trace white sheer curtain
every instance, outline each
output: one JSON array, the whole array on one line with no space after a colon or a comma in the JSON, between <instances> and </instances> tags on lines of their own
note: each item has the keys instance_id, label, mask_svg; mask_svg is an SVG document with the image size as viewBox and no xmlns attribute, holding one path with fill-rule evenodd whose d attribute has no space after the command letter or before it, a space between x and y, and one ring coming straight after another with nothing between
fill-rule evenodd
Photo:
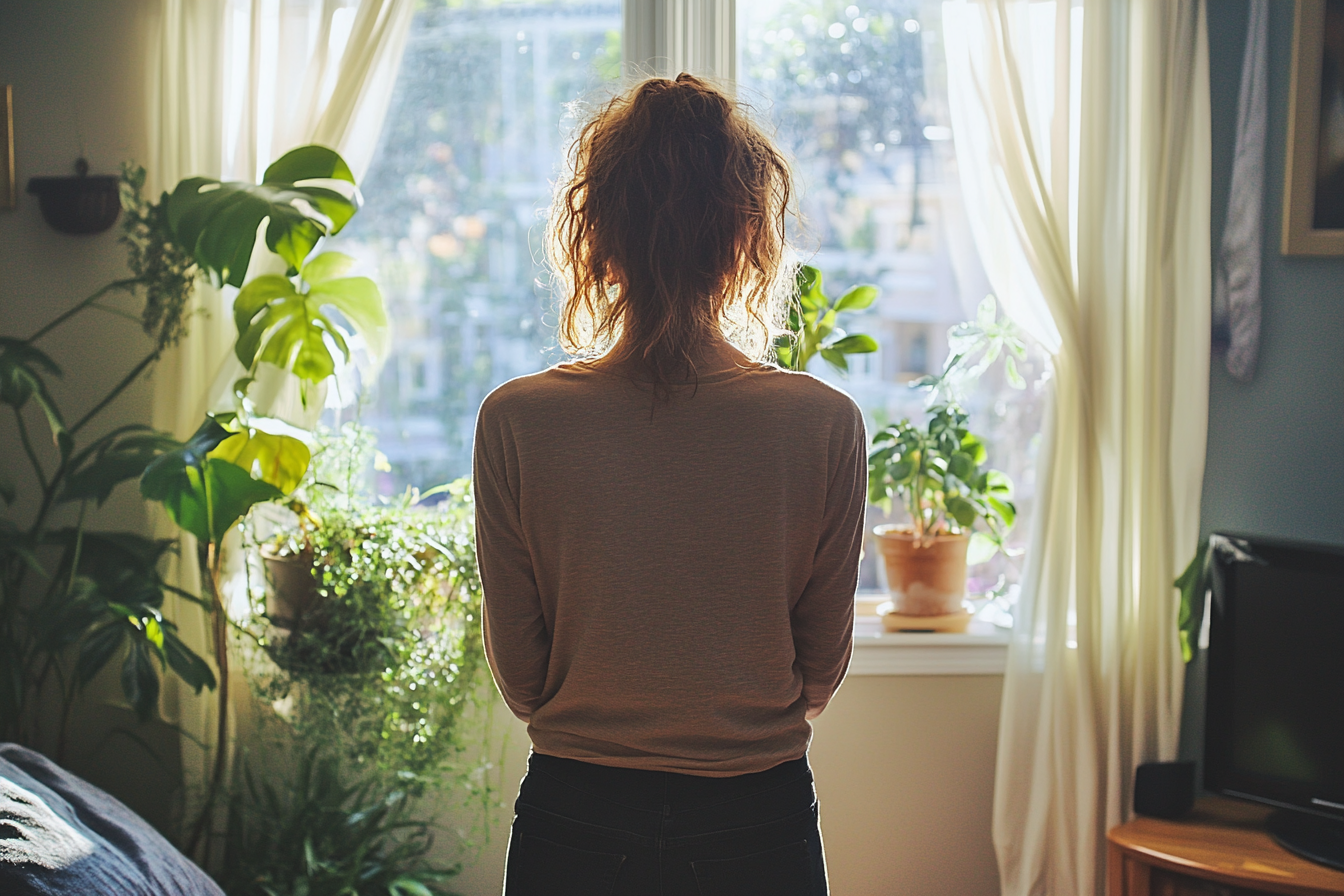
<instances>
[{"instance_id":1,"label":"white sheer curtain","mask_svg":"<svg viewBox=\"0 0 1344 896\"><path fill-rule=\"evenodd\" d=\"M298 145L317 142L340 151L359 180L372 159L400 62L415 0L161 0L148 70L149 188L156 193L192 175L255 180L277 156ZM232 379L234 329L229 310L233 290L222 292L200 282L189 336L162 360L155 372L154 426L185 439L225 394L221 391ZM182 729L182 761L187 790L185 818L194 818L210 771L216 704L209 694L198 698L170 677L164 684L163 715ZM182 600L169 609L188 644L202 654L209 654L209 625L204 613ZM177 568L168 572L185 587L199 593L193 538L184 534ZM247 690L239 681L231 692L241 697Z\"/></svg>"},{"instance_id":2,"label":"white sheer curtain","mask_svg":"<svg viewBox=\"0 0 1344 896\"><path fill-rule=\"evenodd\" d=\"M1103 893L1105 831L1128 815L1133 768L1141 761L1173 758L1177 747L1183 671L1176 628L1177 596L1171 583L1195 546L1207 427L1210 272L1208 73L1204 0L954 0L943 5L954 138L968 213L988 275L1009 313L1053 354L1053 405L1040 458L1032 545L1009 654L1000 727L993 830L1005 895Z\"/></svg>"}]
</instances>

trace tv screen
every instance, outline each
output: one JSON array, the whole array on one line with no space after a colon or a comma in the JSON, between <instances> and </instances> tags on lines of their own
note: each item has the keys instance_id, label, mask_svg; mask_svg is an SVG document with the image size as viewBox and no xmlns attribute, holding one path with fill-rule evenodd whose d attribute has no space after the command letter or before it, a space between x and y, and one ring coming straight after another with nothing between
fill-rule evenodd
<instances>
[{"instance_id":1,"label":"tv screen","mask_svg":"<svg viewBox=\"0 0 1344 896\"><path fill-rule=\"evenodd\" d=\"M1210 623L1205 769L1205 788L1232 796L1254 800L1326 819L1344 820L1344 548L1239 536L1212 536L1212 616Z\"/></svg>"}]
</instances>

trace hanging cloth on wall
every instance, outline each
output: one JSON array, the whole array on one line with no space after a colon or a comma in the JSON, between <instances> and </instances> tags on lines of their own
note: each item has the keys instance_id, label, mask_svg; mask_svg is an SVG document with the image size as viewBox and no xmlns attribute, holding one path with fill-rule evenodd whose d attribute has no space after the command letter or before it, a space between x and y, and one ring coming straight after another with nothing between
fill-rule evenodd
<instances>
[{"instance_id":1,"label":"hanging cloth on wall","mask_svg":"<svg viewBox=\"0 0 1344 896\"><path fill-rule=\"evenodd\" d=\"M1249 382L1257 365L1261 314L1262 213L1265 171L1265 144L1267 128L1267 57L1269 0L1251 0L1239 95L1236 138L1226 220L1214 272L1213 313L1213 339L1215 348L1225 351L1228 373L1240 382Z\"/></svg>"}]
</instances>

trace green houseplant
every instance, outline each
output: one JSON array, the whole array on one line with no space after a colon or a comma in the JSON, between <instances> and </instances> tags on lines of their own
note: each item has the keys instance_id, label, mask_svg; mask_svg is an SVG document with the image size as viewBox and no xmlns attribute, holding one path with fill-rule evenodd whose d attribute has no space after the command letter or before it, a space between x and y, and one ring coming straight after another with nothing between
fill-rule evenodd
<instances>
[{"instance_id":1,"label":"green houseplant","mask_svg":"<svg viewBox=\"0 0 1344 896\"><path fill-rule=\"evenodd\" d=\"M17 463L0 467L0 496L12 509L32 511L26 520L8 516L0 520L0 740L12 740L50 751L62 762L68 725L80 689L117 657L121 659L120 680L124 698L143 721L156 711L161 674L171 670L198 693L217 684L208 663L183 643L163 609L167 594L200 600L168 583L160 573L161 560L175 545L134 532L96 530L89 527L89 510L101 506L121 484L136 480L155 459L181 446L170 436L136 423L91 434L106 409L184 336L191 319L187 309L198 271L194 259L174 242L163 205L143 199L144 169L126 168L121 183L123 237L131 275L105 285L26 338L0 337L0 402L9 407L30 474L16 479ZM38 346L49 333L92 314L113 315L138 321L147 338L144 354L100 395L90 396L91 409L70 423L49 386L63 374L59 363ZM118 293L133 295L142 303L136 315L108 302ZM34 438L29 419L36 416L49 437ZM55 716L55 732L42 725Z\"/></svg>"},{"instance_id":2,"label":"green houseplant","mask_svg":"<svg viewBox=\"0 0 1344 896\"><path fill-rule=\"evenodd\" d=\"M863 334L848 334L838 326L839 314L867 309L878 297L877 287L870 285L855 286L834 300L824 294L821 271L811 265L800 265L795 278L797 301L790 306L786 333L776 338L774 345L777 361L786 369L805 371L813 358L819 355L839 373L848 373L848 355L876 352L878 344L873 337Z\"/></svg>"},{"instance_id":3,"label":"green houseplant","mask_svg":"<svg viewBox=\"0 0 1344 896\"><path fill-rule=\"evenodd\" d=\"M982 440L968 431L966 413L956 405L943 404L931 409L927 425L921 429L906 418L875 433L869 457L869 501L888 510L899 499L911 521L908 526L880 526L874 531L885 560L896 613L902 616L960 616L969 550L974 544L972 562L982 561L1004 547L1004 538L1016 519L1011 482L1002 472L985 467L986 450Z\"/></svg>"},{"instance_id":4,"label":"green houseplant","mask_svg":"<svg viewBox=\"0 0 1344 896\"><path fill-rule=\"evenodd\" d=\"M255 505L281 499L296 486L309 465L309 451L301 440L270 429L247 394L262 366L297 376L307 402L335 371L334 349L350 359L349 336L358 334L375 350L385 347L387 323L381 294L370 279L344 276L351 260L341 254L316 252L323 239L340 231L363 202L350 169L337 152L322 146L305 146L288 152L267 168L260 185L190 177L161 199L159 219L175 244L190 252L195 264L218 284L242 287L234 301L234 319L239 331L234 352L248 373L234 385L235 413L208 417L187 443L154 459L141 474L141 494L162 504L173 521L196 537L203 582L208 586L216 664L220 672L214 767L202 809L185 845L190 854L201 838L225 773L228 714L228 623L220 596L223 539ZM286 272L246 278L262 228L267 248L282 261Z\"/></svg>"},{"instance_id":5,"label":"green houseplant","mask_svg":"<svg viewBox=\"0 0 1344 896\"><path fill-rule=\"evenodd\" d=\"M291 503L296 518L262 537L261 521L249 525L249 538L308 559L318 594L308 610L279 628L268 611L267 593L279 583L255 579L244 667L261 704L280 708L267 725L278 751L292 754L297 743L311 750L297 772L278 784L258 773L235 795L230 820L228 865L240 882L229 893L262 892L245 881L268 880L275 892L339 892L325 887L351 867L349 857L362 849L411 893L410 880L433 889L450 871L425 864L422 849L399 852L386 845L428 837L430 822L422 817L425 796L451 787L489 801L479 762L468 753L462 717L481 704L487 678L480 624L481 587L475 563L471 493L466 479L422 493L410 489L397 500L377 499L362 486L375 451L371 432L347 423L339 433L318 436L311 472ZM318 799L300 785L314 769L351 783L359 792L321 810L327 818L346 812L359 833L303 844L294 837L263 835L278 826L277 814L292 813ZM380 824L364 829L369 805L383 806ZM369 883L349 892L388 892Z\"/></svg>"}]
</instances>

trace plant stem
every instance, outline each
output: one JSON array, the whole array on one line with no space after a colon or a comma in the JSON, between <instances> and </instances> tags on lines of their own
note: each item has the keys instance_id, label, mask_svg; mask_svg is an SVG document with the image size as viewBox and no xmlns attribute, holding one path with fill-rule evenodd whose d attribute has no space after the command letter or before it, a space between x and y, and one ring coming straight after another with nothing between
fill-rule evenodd
<instances>
[{"instance_id":1,"label":"plant stem","mask_svg":"<svg viewBox=\"0 0 1344 896\"><path fill-rule=\"evenodd\" d=\"M213 608L213 636L218 674L217 696L218 700L217 726L214 767L206 797L183 852L189 856L193 855L208 823L225 772L229 684L227 645L227 619L220 595L221 553L217 544L210 543L198 549L198 560L205 578L209 578ZM204 862L209 860L209 836L206 836Z\"/></svg>"},{"instance_id":2,"label":"plant stem","mask_svg":"<svg viewBox=\"0 0 1344 896\"><path fill-rule=\"evenodd\" d=\"M160 355L160 350L156 349L144 358L96 405L73 425L69 427L68 431L72 436L104 409L127 388L150 366L157 361Z\"/></svg>"},{"instance_id":3,"label":"plant stem","mask_svg":"<svg viewBox=\"0 0 1344 896\"><path fill-rule=\"evenodd\" d=\"M36 341L80 312L91 305L108 292L119 289L132 289L141 282L139 278L129 278L111 282L100 289L41 328L25 341L30 344Z\"/></svg>"},{"instance_id":4,"label":"plant stem","mask_svg":"<svg viewBox=\"0 0 1344 896\"><path fill-rule=\"evenodd\" d=\"M13 407L21 440L24 449L39 481L41 488L45 491L49 486L43 469L32 445L28 430L19 407Z\"/></svg>"}]
</instances>

